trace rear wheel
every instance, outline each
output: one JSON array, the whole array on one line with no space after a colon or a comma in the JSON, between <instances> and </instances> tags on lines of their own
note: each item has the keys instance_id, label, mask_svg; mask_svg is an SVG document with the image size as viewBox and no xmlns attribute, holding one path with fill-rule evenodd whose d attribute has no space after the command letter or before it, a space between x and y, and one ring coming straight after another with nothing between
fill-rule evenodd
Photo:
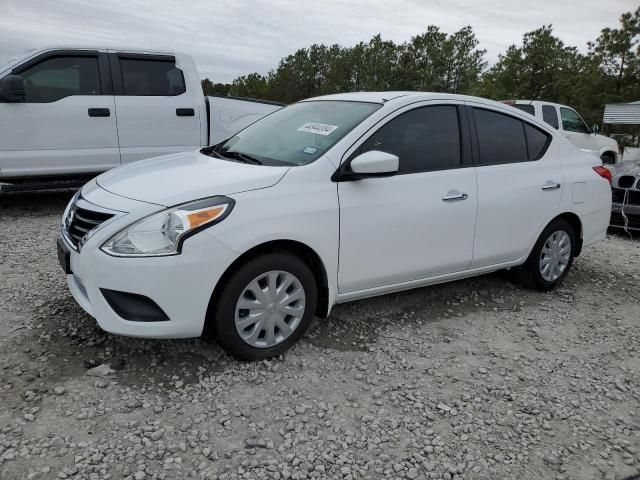
<instances>
[{"instance_id":1,"label":"rear wheel","mask_svg":"<svg viewBox=\"0 0 640 480\"><path fill-rule=\"evenodd\" d=\"M317 292L315 278L308 265L298 257L285 253L270 253L251 259L236 270L231 276L225 285L218 300L213 319L216 336L221 346L229 354L242 360L256 360L270 358L284 353L303 335L313 318L317 303Z\"/></svg>"},{"instance_id":2,"label":"rear wheel","mask_svg":"<svg viewBox=\"0 0 640 480\"><path fill-rule=\"evenodd\" d=\"M563 219L556 219L547 226L540 236L526 262L517 271L518 277L521 282L529 287L544 291L553 289L564 280L572 265L577 245L576 233L570 223Z\"/></svg>"}]
</instances>

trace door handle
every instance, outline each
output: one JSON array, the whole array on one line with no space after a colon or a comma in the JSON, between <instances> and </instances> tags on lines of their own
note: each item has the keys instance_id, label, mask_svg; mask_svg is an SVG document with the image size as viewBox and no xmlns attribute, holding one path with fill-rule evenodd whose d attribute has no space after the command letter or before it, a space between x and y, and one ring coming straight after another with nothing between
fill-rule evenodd
<instances>
[{"instance_id":1,"label":"door handle","mask_svg":"<svg viewBox=\"0 0 640 480\"><path fill-rule=\"evenodd\" d=\"M90 108L89 107L88 112L89 117L110 117L110 109L108 108Z\"/></svg>"},{"instance_id":2,"label":"door handle","mask_svg":"<svg viewBox=\"0 0 640 480\"><path fill-rule=\"evenodd\" d=\"M176 111L176 115L180 117L193 116L195 116L195 112L193 108L177 108Z\"/></svg>"},{"instance_id":3,"label":"door handle","mask_svg":"<svg viewBox=\"0 0 640 480\"><path fill-rule=\"evenodd\" d=\"M555 190L560 189L561 185L561 184L550 181L549 180L546 184L541 187L543 191L551 190Z\"/></svg>"},{"instance_id":4,"label":"door handle","mask_svg":"<svg viewBox=\"0 0 640 480\"><path fill-rule=\"evenodd\" d=\"M442 197L442 200L446 202L452 201L456 201L465 200L469 197L467 193L461 193L457 191L449 191L446 195Z\"/></svg>"}]
</instances>

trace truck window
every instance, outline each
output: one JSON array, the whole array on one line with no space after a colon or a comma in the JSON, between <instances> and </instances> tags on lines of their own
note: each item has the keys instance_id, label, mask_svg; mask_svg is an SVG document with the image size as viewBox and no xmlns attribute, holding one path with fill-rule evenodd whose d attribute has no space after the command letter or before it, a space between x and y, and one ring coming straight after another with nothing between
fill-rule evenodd
<instances>
[{"instance_id":1,"label":"truck window","mask_svg":"<svg viewBox=\"0 0 640 480\"><path fill-rule=\"evenodd\" d=\"M543 105L542 107L543 121L557 129L559 128L558 115L557 117L556 107L549 105Z\"/></svg>"},{"instance_id":2,"label":"truck window","mask_svg":"<svg viewBox=\"0 0 640 480\"><path fill-rule=\"evenodd\" d=\"M24 80L26 103L51 103L66 97L76 95L99 95L101 91L97 57L61 56L46 59L18 73Z\"/></svg>"},{"instance_id":3,"label":"truck window","mask_svg":"<svg viewBox=\"0 0 640 480\"><path fill-rule=\"evenodd\" d=\"M120 63L124 87L124 94L131 96L176 96L185 93L186 90L184 78L182 71L176 67L174 61L133 59L125 58L121 58Z\"/></svg>"},{"instance_id":4,"label":"truck window","mask_svg":"<svg viewBox=\"0 0 640 480\"><path fill-rule=\"evenodd\" d=\"M560 110L562 121L563 129L566 131L589 134L590 132L586 125L578 113L571 109L562 107L561 106Z\"/></svg>"},{"instance_id":5,"label":"truck window","mask_svg":"<svg viewBox=\"0 0 640 480\"><path fill-rule=\"evenodd\" d=\"M532 115L536 115L535 114L534 106L530 104L513 104L512 106L528 113Z\"/></svg>"}]
</instances>

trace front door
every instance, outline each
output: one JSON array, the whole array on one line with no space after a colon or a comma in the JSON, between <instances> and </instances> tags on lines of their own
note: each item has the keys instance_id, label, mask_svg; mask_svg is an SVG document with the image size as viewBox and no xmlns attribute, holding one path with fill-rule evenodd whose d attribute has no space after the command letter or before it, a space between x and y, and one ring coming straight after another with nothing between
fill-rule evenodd
<instances>
[{"instance_id":1,"label":"front door","mask_svg":"<svg viewBox=\"0 0 640 480\"><path fill-rule=\"evenodd\" d=\"M15 68L12 73L23 77L25 88L25 100L19 103L0 103L0 174L2 178L101 172L120 164L115 114L114 97L101 82L101 78L108 78L108 70L107 63L98 61L99 54L95 52L72 52L58 51L48 53Z\"/></svg>"},{"instance_id":2,"label":"front door","mask_svg":"<svg viewBox=\"0 0 640 480\"><path fill-rule=\"evenodd\" d=\"M560 107L560 115L562 124L563 134L575 145L579 148L585 150L593 151L596 147L595 137L577 112L572 109L565 107Z\"/></svg>"},{"instance_id":3,"label":"front door","mask_svg":"<svg viewBox=\"0 0 640 480\"><path fill-rule=\"evenodd\" d=\"M471 261L476 215L476 176L474 167L466 167L463 143L460 130L459 107L453 103L406 108L383 121L382 125L359 146L351 158L369 150L380 150L399 156L399 172L396 176L338 182L340 210L339 293L348 293L467 270Z\"/></svg>"}]
</instances>

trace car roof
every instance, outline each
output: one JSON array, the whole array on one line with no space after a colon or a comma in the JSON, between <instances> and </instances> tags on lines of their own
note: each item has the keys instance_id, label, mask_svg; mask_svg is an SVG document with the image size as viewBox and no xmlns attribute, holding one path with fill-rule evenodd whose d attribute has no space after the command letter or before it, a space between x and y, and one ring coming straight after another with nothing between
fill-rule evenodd
<instances>
[{"instance_id":1,"label":"car roof","mask_svg":"<svg viewBox=\"0 0 640 480\"><path fill-rule=\"evenodd\" d=\"M56 44L29 50L29 53L33 54L37 54L53 50L90 50L105 51L128 52L155 54L174 55L178 53L170 49L164 49L150 48L142 46L138 47L133 46L115 45L76 44Z\"/></svg>"},{"instance_id":2,"label":"car roof","mask_svg":"<svg viewBox=\"0 0 640 480\"><path fill-rule=\"evenodd\" d=\"M380 92L357 92L333 94L309 98L301 101L345 101L381 103L385 103L394 100L402 99L406 101L435 100L463 100L485 103L496 103L491 100L464 95L445 93L410 91L382 91Z\"/></svg>"}]
</instances>

